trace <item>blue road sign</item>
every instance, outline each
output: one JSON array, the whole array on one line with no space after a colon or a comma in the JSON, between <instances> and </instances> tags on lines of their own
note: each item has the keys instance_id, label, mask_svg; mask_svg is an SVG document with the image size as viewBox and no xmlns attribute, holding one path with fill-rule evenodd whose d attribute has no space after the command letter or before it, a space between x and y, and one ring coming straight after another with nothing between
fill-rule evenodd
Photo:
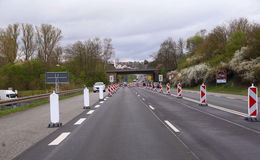
<instances>
[{"instance_id":1,"label":"blue road sign","mask_svg":"<svg viewBox=\"0 0 260 160\"><path fill-rule=\"evenodd\" d=\"M46 72L45 75L45 83L48 84L56 84L65 83L69 83L68 72Z\"/></svg>"}]
</instances>

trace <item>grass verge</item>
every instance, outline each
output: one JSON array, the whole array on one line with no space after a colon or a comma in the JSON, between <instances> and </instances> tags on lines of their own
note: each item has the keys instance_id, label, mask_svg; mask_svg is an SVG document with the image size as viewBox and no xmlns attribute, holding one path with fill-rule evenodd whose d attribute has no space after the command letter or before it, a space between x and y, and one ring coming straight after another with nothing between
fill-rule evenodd
<instances>
[{"instance_id":1,"label":"grass verge","mask_svg":"<svg viewBox=\"0 0 260 160\"><path fill-rule=\"evenodd\" d=\"M213 92L218 93L231 94L247 96L248 92L248 88L243 86L237 86L235 85L231 82L230 82L226 84L216 85L207 85L207 92ZM196 86L198 87L184 88L184 89L196 91L199 91L200 90L200 86ZM258 93L258 97L260 95L259 91Z\"/></svg>"},{"instance_id":2,"label":"grass verge","mask_svg":"<svg viewBox=\"0 0 260 160\"><path fill-rule=\"evenodd\" d=\"M49 103L49 100L39 100L41 101L34 102L30 104L23 106L15 108L13 108L5 110L0 110L0 117L11 114L12 113L13 113L26 110L32 108L45 104ZM60 96L59 100L60 99L61 100L69 98L80 95L83 93L81 92L76 92L78 93L69 94L71 95Z\"/></svg>"}]
</instances>

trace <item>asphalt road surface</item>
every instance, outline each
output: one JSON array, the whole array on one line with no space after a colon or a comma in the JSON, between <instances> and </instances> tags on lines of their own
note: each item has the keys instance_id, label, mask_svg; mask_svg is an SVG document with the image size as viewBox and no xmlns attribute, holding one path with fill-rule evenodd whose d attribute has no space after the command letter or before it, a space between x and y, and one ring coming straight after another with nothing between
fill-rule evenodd
<instances>
[{"instance_id":1,"label":"asphalt road surface","mask_svg":"<svg viewBox=\"0 0 260 160\"><path fill-rule=\"evenodd\" d=\"M143 88L125 88L120 89L113 97L108 98L103 102L93 105L90 110L84 112L65 125L30 148L15 158L17 160L56 160L60 159L65 160L166 160L191 160L195 159L208 160L256 160L260 159L260 122L251 122L245 121L243 116L206 106L200 106L195 102L184 99L179 99L173 96L169 96ZM233 109L230 105L236 105L235 100L226 102L224 106L220 106L224 103L219 96L220 107Z\"/></svg>"}]
</instances>

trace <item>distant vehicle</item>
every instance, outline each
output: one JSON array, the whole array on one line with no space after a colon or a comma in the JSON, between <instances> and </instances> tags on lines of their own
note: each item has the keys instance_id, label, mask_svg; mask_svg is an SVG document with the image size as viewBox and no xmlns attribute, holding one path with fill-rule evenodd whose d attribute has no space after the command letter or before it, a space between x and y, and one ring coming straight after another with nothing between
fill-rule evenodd
<instances>
[{"instance_id":1,"label":"distant vehicle","mask_svg":"<svg viewBox=\"0 0 260 160\"><path fill-rule=\"evenodd\" d=\"M93 86L93 92L99 92L99 88L102 87L103 87L103 92L105 92L105 84L102 82L96 82Z\"/></svg>"},{"instance_id":2,"label":"distant vehicle","mask_svg":"<svg viewBox=\"0 0 260 160\"><path fill-rule=\"evenodd\" d=\"M17 99L17 95L18 97L17 92L17 91L14 92L13 90L0 90L0 99L1 101L8 100Z\"/></svg>"},{"instance_id":3,"label":"distant vehicle","mask_svg":"<svg viewBox=\"0 0 260 160\"><path fill-rule=\"evenodd\" d=\"M123 86L127 87L126 86L129 84L127 82L123 82Z\"/></svg>"}]
</instances>

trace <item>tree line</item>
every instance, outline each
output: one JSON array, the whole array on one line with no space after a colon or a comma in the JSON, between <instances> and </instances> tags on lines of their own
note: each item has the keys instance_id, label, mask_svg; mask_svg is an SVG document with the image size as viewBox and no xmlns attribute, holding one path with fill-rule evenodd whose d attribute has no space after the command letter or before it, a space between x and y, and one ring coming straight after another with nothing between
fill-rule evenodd
<instances>
[{"instance_id":1,"label":"tree line","mask_svg":"<svg viewBox=\"0 0 260 160\"><path fill-rule=\"evenodd\" d=\"M180 74L183 79L189 79L189 75L192 75L191 71L198 74L198 70L194 72L194 68L201 68L201 66L207 67L201 70L206 72L200 75L204 76L199 81L192 79L186 85L193 86L197 85L202 82L215 83L215 75L217 71L224 70L228 72L228 78L240 84L256 83L260 84L260 24L252 22L245 18L238 18L240 19L235 19L227 23L215 27L210 31L203 29L198 32L194 35L184 40L181 38L177 41L173 41L171 37L162 42L158 51L153 56L154 60L148 64L152 67L155 67L169 73L167 74L173 74L172 76L176 78L171 81L176 82L181 80Z\"/></svg>"},{"instance_id":2,"label":"tree line","mask_svg":"<svg viewBox=\"0 0 260 160\"><path fill-rule=\"evenodd\" d=\"M62 35L62 31L54 26L49 24L43 24L39 26L34 26L31 24L11 24L4 28L0 28L0 88L3 89L8 87L12 87L20 90L39 89L45 89L49 87L45 85L45 72L56 71L69 71L70 84L62 86L67 88L78 87L84 85L91 86L96 81L102 81L106 82L107 78L105 72L106 68L111 67L108 62L115 53L112 43L112 39L108 38L103 39L97 38L93 38L83 41L79 41L65 46L61 46Z\"/></svg>"}]
</instances>

